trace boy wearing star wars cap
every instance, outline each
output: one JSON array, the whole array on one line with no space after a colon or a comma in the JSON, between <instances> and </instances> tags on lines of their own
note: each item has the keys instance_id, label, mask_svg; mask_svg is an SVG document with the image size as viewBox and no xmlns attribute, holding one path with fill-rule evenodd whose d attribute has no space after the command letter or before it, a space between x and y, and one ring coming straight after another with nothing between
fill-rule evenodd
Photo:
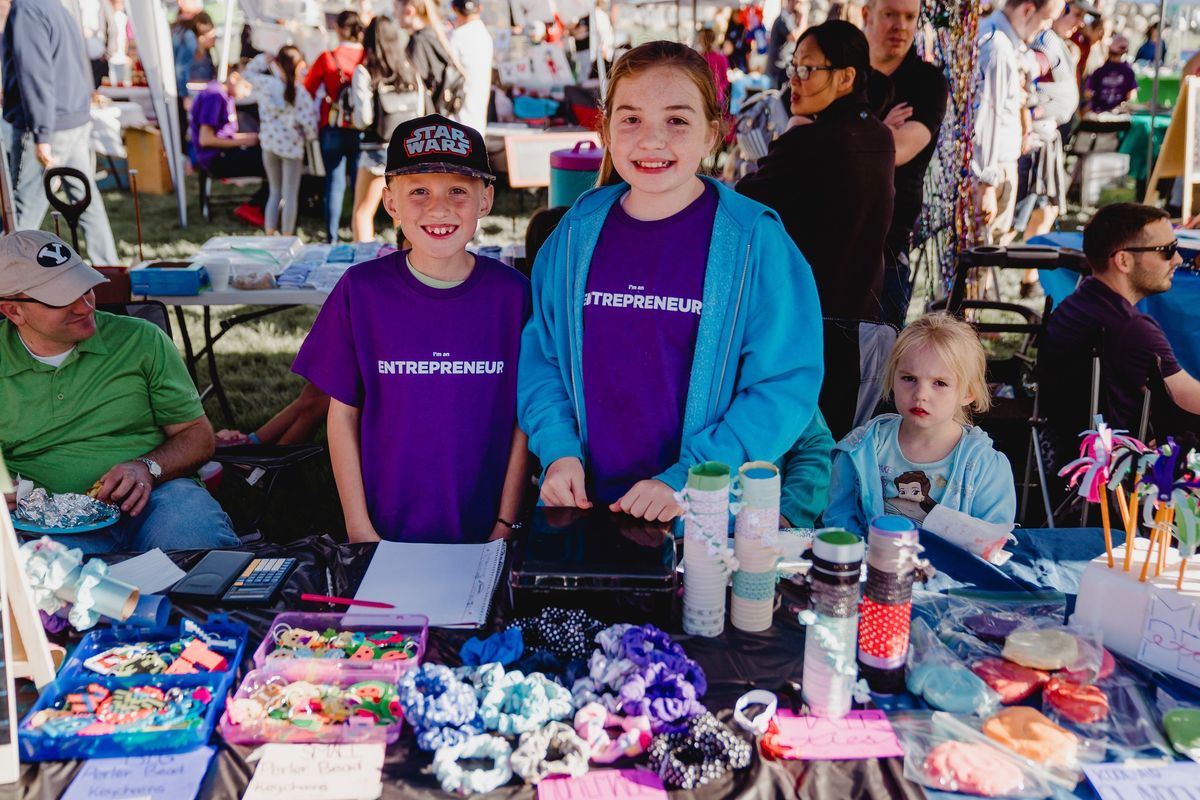
<instances>
[{"instance_id":1,"label":"boy wearing star wars cap","mask_svg":"<svg viewBox=\"0 0 1200 800\"><path fill-rule=\"evenodd\" d=\"M398 125L388 147L383 205L400 226L411 248L350 268L330 293L292 368L331 397L328 430L331 459L350 541L475 542L507 536L518 516L527 477L527 441L516 425L516 372L522 327L530 312L529 284L523 275L498 261L466 252L479 221L491 211L494 181L482 136L473 129L439 115L430 115Z\"/></svg>"},{"instance_id":2,"label":"boy wearing star wars cap","mask_svg":"<svg viewBox=\"0 0 1200 800\"><path fill-rule=\"evenodd\" d=\"M221 507L192 476L214 451L214 434L184 364L170 339L150 322L95 311L94 287L107 279L87 265L63 240L42 231L19 231L0 238L0 330L0 446L10 470L53 492L85 493L94 488L99 499L119 505L124 515L115 525L97 531L55 538L87 553L165 549L206 549L237 546L239 541Z\"/></svg>"}]
</instances>

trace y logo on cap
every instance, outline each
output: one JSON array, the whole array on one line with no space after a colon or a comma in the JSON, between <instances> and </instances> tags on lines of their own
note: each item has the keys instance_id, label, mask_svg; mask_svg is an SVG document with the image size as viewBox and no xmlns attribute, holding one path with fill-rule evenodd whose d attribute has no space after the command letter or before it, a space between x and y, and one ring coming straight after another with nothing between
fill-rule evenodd
<instances>
[{"instance_id":1,"label":"y logo on cap","mask_svg":"<svg viewBox=\"0 0 1200 800\"><path fill-rule=\"evenodd\" d=\"M39 265L45 268L53 268L61 266L70 260L73 256L73 252L70 247L63 243L50 243L43 246L38 252L36 256L36 260Z\"/></svg>"}]
</instances>

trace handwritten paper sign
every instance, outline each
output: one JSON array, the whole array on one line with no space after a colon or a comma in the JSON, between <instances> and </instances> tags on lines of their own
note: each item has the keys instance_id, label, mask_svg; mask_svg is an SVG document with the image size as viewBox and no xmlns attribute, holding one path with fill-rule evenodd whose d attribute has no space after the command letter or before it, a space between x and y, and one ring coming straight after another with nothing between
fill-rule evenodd
<instances>
[{"instance_id":1,"label":"handwritten paper sign","mask_svg":"<svg viewBox=\"0 0 1200 800\"><path fill-rule=\"evenodd\" d=\"M882 710L869 710L851 711L845 718L838 720L807 716L799 716L784 710L777 712L776 723L781 733L781 743L796 752L795 758L802 760L850 760L895 757L904 755L893 730Z\"/></svg>"},{"instance_id":2,"label":"handwritten paper sign","mask_svg":"<svg viewBox=\"0 0 1200 800\"><path fill-rule=\"evenodd\" d=\"M1180 762L1145 766L1133 763L1084 764L1083 771L1102 800L1146 800L1150 798L1162 798L1166 800L1185 800L1196 796L1196 787L1200 785L1200 765L1193 762Z\"/></svg>"},{"instance_id":3,"label":"handwritten paper sign","mask_svg":"<svg viewBox=\"0 0 1200 800\"><path fill-rule=\"evenodd\" d=\"M1200 685L1200 610L1193 600L1166 589L1155 587L1150 596L1137 661L1146 666L1175 676L1196 685Z\"/></svg>"},{"instance_id":4,"label":"handwritten paper sign","mask_svg":"<svg viewBox=\"0 0 1200 800\"><path fill-rule=\"evenodd\" d=\"M61 800L190 800L196 796L215 750L206 746L194 751L176 755L99 759L86 761L63 796Z\"/></svg>"},{"instance_id":5,"label":"handwritten paper sign","mask_svg":"<svg viewBox=\"0 0 1200 800\"><path fill-rule=\"evenodd\" d=\"M275 798L290 800L373 800L382 794L381 772L384 759L384 744L378 743L353 745L291 744L266 744L256 752L262 756L242 800L268 800Z\"/></svg>"},{"instance_id":6,"label":"handwritten paper sign","mask_svg":"<svg viewBox=\"0 0 1200 800\"><path fill-rule=\"evenodd\" d=\"M629 769L591 770L581 777L555 777L538 783L537 800L665 800L668 796L661 780L656 774L645 770Z\"/></svg>"}]
</instances>

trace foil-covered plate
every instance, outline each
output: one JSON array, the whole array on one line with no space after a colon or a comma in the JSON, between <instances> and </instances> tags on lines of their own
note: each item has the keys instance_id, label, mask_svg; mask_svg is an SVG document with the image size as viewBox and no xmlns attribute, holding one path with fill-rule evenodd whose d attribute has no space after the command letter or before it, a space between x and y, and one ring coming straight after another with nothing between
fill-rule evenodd
<instances>
[{"instance_id":1,"label":"foil-covered plate","mask_svg":"<svg viewBox=\"0 0 1200 800\"><path fill-rule=\"evenodd\" d=\"M87 495L72 493L50 494L43 488L37 488L18 501L16 509L12 516L13 524L16 529L29 533L56 535L90 532L110 526L120 519L121 512L118 506L102 502Z\"/></svg>"}]
</instances>

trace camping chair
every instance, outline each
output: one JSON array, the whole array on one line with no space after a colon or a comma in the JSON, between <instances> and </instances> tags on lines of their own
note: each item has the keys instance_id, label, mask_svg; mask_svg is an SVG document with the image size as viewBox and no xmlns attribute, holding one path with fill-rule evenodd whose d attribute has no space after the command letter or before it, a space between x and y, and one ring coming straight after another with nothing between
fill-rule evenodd
<instances>
[{"instance_id":1,"label":"camping chair","mask_svg":"<svg viewBox=\"0 0 1200 800\"><path fill-rule=\"evenodd\" d=\"M121 316L137 317L151 322L165 332L168 337L172 337L172 331L169 314L166 305L156 300L144 300L118 303L102 303L97 305L97 310L106 312Z\"/></svg>"},{"instance_id":2,"label":"camping chair","mask_svg":"<svg viewBox=\"0 0 1200 800\"><path fill-rule=\"evenodd\" d=\"M250 513L245 519L236 520L236 529L246 542L248 537L243 532L258 532L260 523L269 510L271 497L279 478L294 468L314 458L326 454L326 449L322 444L304 444L282 445L250 444L219 447L211 460L228 468L225 475L240 474L246 486L254 488L258 492L257 511Z\"/></svg>"},{"instance_id":3,"label":"camping chair","mask_svg":"<svg viewBox=\"0 0 1200 800\"><path fill-rule=\"evenodd\" d=\"M885 365L897 338L897 329L886 323L849 319L823 318L825 376L817 403L835 440L839 440L853 429L869 420L886 389L883 385Z\"/></svg>"},{"instance_id":4,"label":"camping chair","mask_svg":"<svg viewBox=\"0 0 1200 800\"><path fill-rule=\"evenodd\" d=\"M1194 439L1200 436L1200 415L1193 414L1179 407L1171 396L1163 375L1161 357L1156 357L1155 366L1148 378L1142 414L1138 430L1139 437L1143 442L1149 436L1160 445L1166 443L1168 437L1174 437L1181 445L1185 451L1196 445ZM1185 446L1185 441L1193 443Z\"/></svg>"}]
</instances>

